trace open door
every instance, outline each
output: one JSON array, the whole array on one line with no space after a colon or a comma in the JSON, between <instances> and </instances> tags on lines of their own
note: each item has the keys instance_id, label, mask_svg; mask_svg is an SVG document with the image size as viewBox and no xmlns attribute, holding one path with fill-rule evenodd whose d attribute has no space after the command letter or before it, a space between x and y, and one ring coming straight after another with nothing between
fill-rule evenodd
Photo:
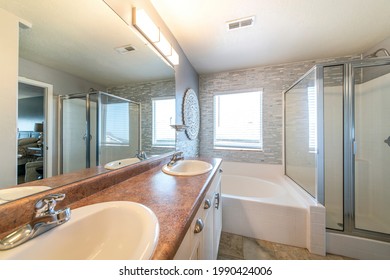
<instances>
[{"instance_id":1,"label":"open door","mask_svg":"<svg viewBox=\"0 0 390 280\"><path fill-rule=\"evenodd\" d=\"M18 126L18 180L18 184L36 179L52 177L53 157L53 85L22 77L19 77ZM29 89L24 92L23 89ZM33 144L29 142L35 141ZM39 139L37 142L34 139Z\"/></svg>"}]
</instances>

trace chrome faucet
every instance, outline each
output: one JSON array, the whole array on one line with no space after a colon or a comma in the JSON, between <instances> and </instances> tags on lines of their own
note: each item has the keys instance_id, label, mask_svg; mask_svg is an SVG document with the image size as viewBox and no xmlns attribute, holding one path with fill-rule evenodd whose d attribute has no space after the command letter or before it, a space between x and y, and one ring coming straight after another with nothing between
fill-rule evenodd
<instances>
[{"instance_id":1,"label":"chrome faucet","mask_svg":"<svg viewBox=\"0 0 390 280\"><path fill-rule=\"evenodd\" d=\"M145 152L143 151L139 151L136 155L137 158L142 161L142 160L146 160L147 158L147 156Z\"/></svg>"},{"instance_id":2,"label":"chrome faucet","mask_svg":"<svg viewBox=\"0 0 390 280\"><path fill-rule=\"evenodd\" d=\"M67 208L59 210L55 210L56 202L65 199L65 194L51 194L41 199L36 202L33 220L31 222L20 227L2 239L0 241L0 250L7 250L15 247L22 244L27 241L53 228L66 222L70 219L71 215L70 208Z\"/></svg>"},{"instance_id":3,"label":"chrome faucet","mask_svg":"<svg viewBox=\"0 0 390 280\"><path fill-rule=\"evenodd\" d=\"M175 152L172 156L171 160L170 161L167 165L167 166L171 167L177 163L177 161L182 160L184 160L183 152L179 151L180 152Z\"/></svg>"}]
</instances>

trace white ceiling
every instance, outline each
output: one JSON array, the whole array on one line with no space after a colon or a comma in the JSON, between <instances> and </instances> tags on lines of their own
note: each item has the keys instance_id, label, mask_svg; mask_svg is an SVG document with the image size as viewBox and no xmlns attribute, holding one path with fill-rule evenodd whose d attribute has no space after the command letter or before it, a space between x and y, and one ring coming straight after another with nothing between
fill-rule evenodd
<instances>
[{"instance_id":1,"label":"white ceiling","mask_svg":"<svg viewBox=\"0 0 390 280\"><path fill-rule=\"evenodd\" d=\"M55 0L0 0L0 7L31 23L32 29L20 29L20 57L75 75L89 81L106 86L123 84L137 81L156 80L174 77L174 70L168 66L147 46L140 39L102 0L63 1ZM115 48L130 44L136 47L136 52L128 53L123 55L118 53Z\"/></svg>"},{"instance_id":2,"label":"white ceiling","mask_svg":"<svg viewBox=\"0 0 390 280\"><path fill-rule=\"evenodd\" d=\"M390 36L390 0L234 0L151 0L153 4L181 46L190 61L198 73L206 73L268 65L323 58L337 57L361 53ZM253 15L256 17L254 27L228 32L225 25L226 21Z\"/></svg>"}]
</instances>

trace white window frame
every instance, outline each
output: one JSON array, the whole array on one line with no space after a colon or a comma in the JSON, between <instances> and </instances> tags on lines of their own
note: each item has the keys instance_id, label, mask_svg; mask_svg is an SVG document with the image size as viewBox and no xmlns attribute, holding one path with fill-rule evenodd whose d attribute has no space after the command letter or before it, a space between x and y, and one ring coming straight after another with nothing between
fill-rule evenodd
<instances>
[{"instance_id":1,"label":"white window frame","mask_svg":"<svg viewBox=\"0 0 390 280\"><path fill-rule=\"evenodd\" d=\"M163 100L173 100L175 103L175 96L167 96L165 97L160 97L152 98L152 146L155 147L166 147L166 148L170 147L175 147L176 143L175 131L172 127L172 131L174 136L172 140L168 142L160 139L156 139L156 115L155 110L156 102ZM170 123L173 124L175 123L175 116L176 108L173 112L173 119L170 120Z\"/></svg>"},{"instance_id":2,"label":"white window frame","mask_svg":"<svg viewBox=\"0 0 390 280\"><path fill-rule=\"evenodd\" d=\"M247 90L232 92L219 92L214 94L213 101L213 116L214 114L213 123L213 148L217 150L228 150L251 151L263 151L263 89L251 89ZM234 139L237 141L230 141L230 145L228 140L223 140L217 141L217 134L218 118L217 97L221 96L245 94L248 93L257 93L260 95L259 110L259 138L257 143L245 143L243 138L242 146L238 144L239 139ZM245 107L245 105L240 105L236 104L233 106L241 106ZM232 108L232 114L236 111Z\"/></svg>"}]
</instances>

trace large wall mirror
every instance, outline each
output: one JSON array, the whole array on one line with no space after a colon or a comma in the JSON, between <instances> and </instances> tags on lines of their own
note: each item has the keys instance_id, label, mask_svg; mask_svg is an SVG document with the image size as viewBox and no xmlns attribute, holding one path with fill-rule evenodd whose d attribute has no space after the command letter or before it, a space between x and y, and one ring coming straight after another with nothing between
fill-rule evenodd
<instances>
[{"instance_id":1,"label":"large wall mirror","mask_svg":"<svg viewBox=\"0 0 390 280\"><path fill-rule=\"evenodd\" d=\"M98 153L106 153L112 146L123 144L123 123L134 126L139 125L140 132L136 136L133 132L124 137L131 150L122 145L120 152L114 157L105 157L111 160L132 157L140 150L145 151L147 156L153 156L175 150L175 131L163 128L175 123L175 74L173 68L168 65L140 38L138 34L113 12L104 1L96 0L71 1L31 0L0 0L0 7L30 23L30 28L20 27L19 66L18 122L17 132L18 151L10 151L3 147L3 152L14 153L18 163L18 177L15 185L26 188L18 194L6 191L12 187L0 185L5 197L0 196L0 204L16 198L21 195L59 186L104 172L111 172L103 167L105 162L100 162L101 166L92 163L88 169L82 165L77 167L66 159L70 152L81 153L82 147L90 137L94 148L95 138L82 134L78 142L72 142L65 155L61 154L63 140L76 131L80 125L85 125L85 113L77 108L65 115L61 115L60 96L73 96L77 93L84 97L72 102L80 108L85 100L85 96L93 91L107 93L102 101L106 118L99 125L105 124L104 129L92 122L91 126L107 132L109 126L112 133L107 133L104 139L105 149L101 149ZM118 116L119 100L130 100L126 116ZM69 166L69 176L64 175L60 181L54 177L61 173L61 165ZM68 121L68 132L61 126L61 116ZM118 126L118 119L130 118ZM168 114L166 108L172 108L173 114ZM27 188L26 186L40 186L43 188ZM113 115L107 116L110 111ZM78 171L78 176L73 175Z\"/></svg>"}]
</instances>

